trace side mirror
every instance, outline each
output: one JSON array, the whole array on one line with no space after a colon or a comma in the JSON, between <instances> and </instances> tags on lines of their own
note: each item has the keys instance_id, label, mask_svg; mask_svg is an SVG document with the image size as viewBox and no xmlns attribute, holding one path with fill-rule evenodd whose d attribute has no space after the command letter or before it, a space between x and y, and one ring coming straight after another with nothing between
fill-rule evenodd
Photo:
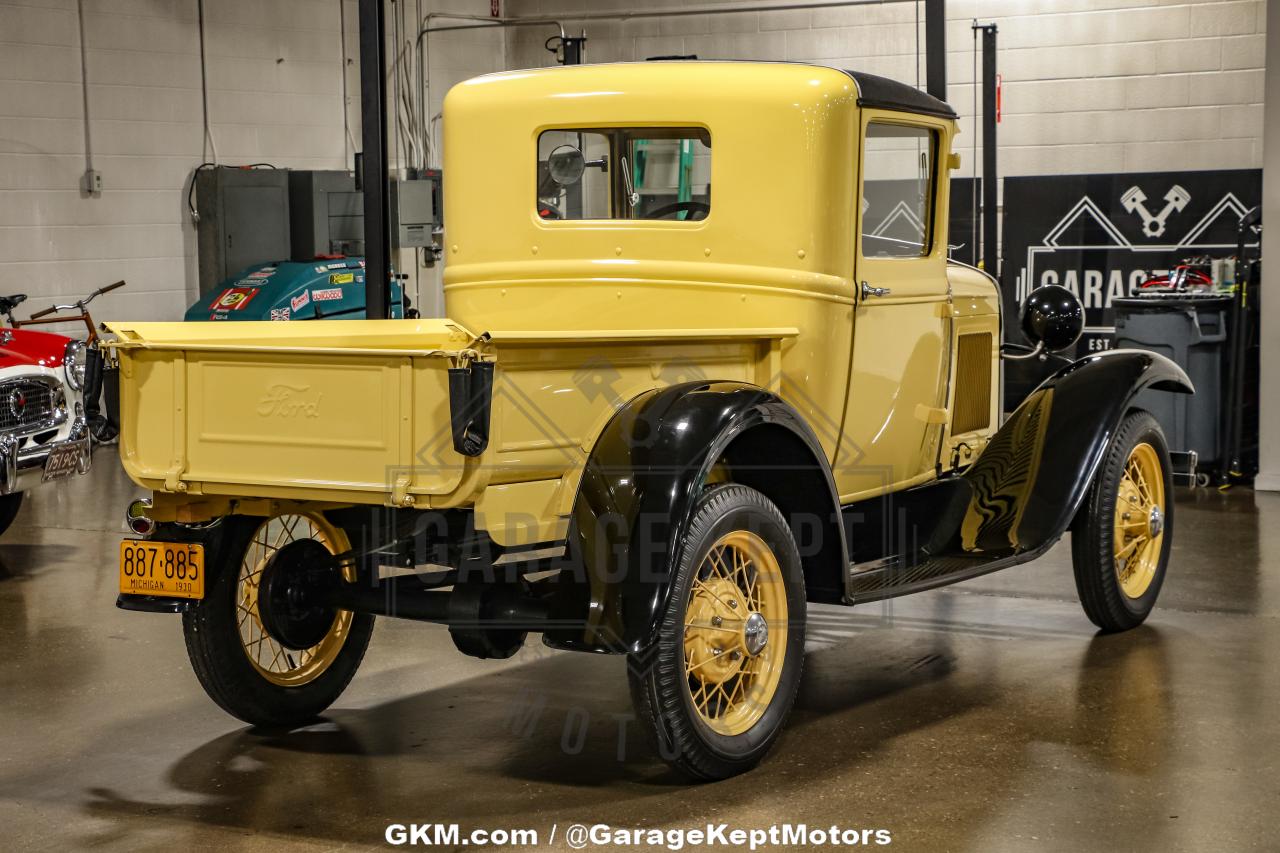
<instances>
[{"instance_id":1,"label":"side mirror","mask_svg":"<svg viewBox=\"0 0 1280 853\"><path fill-rule=\"evenodd\" d=\"M550 154L547 161L548 175L555 184L562 187L568 187L577 184L582 178L586 165L584 156L578 148L567 144L556 147Z\"/></svg>"},{"instance_id":2,"label":"side mirror","mask_svg":"<svg viewBox=\"0 0 1280 853\"><path fill-rule=\"evenodd\" d=\"M1081 336L1084 326L1084 313L1080 300L1069 290L1059 285L1047 285L1032 290L1023 302L1020 313L1020 326L1027 338L1041 351L1060 351L1073 346Z\"/></svg>"}]
</instances>

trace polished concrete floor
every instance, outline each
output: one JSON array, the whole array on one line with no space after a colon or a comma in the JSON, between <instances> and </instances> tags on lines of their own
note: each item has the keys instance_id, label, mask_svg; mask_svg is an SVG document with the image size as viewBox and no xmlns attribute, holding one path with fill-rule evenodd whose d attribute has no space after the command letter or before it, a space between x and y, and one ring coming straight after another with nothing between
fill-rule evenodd
<instances>
[{"instance_id":1,"label":"polished concrete floor","mask_svg":"<svg viewBox=\"0 0 1280 853\"><path fill-rule=\"evenodd\" d=\"M512 661L497 664L461 657L441 627L381 620L361 673L324 722L286 735L259 734L223 714L205 697L189 669L176 616L122 613L113 607L120 511L133 490L106 449L89 479L36 495L0 543L0 850L324 850L380 847L389 822L457 822L464 828L536 828L543 834L577 823L691 828L711 820L749 829L782 822L891 830L894 849L934 851L1278 850L1280 832L1280 497L1243 491L1181 494L1172 569L1158 608L1145 627L1123 635L1097 636L1076 603L1066 547L1035 563L947 590L856 610L812 608L810 652L798 705L776 750L757 771L720 784L686 787L648 754L627 721L630 709L621 659L552 652L534 643Z\"/></svg>"}]
</instances>

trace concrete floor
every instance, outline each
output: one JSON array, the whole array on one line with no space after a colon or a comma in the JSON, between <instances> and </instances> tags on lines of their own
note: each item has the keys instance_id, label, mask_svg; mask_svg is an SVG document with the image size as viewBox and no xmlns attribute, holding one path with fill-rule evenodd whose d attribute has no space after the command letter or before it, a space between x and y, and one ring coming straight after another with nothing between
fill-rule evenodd
<instances>
[{"instance_id":1,"label":"concrete floor","mask_svg":"<svg viewBox=\"0 0 1280 853\"><path fill-rule=\"evenodd\" d=\"M1243 491L1181 494L1172 567L1158 609L1145 627L1121 636L1096 636L1076 602L1066 547L1035 563L946 590L856 610L812 608L811 648L797 709L770 758L757 771L721 784L685 787L650 756L625 720L630 711L621 659L552 652L534 643L511 662L482 662L457 655L442 627L381 620L360 675L322 724L282 736L254 733L207 701L188 667L178 617L120 612L113 607L120 511L134 490L105 449L89 479L34 496L0 547L0 848L66 850L320 850L380 847L389 822L457 822L464 828L559 828L558 848L570 823L693 827L711 820L749 829L783 821L891 830L896 850L1280 850L1274 807L1280 800L1280 674L1280 497Z\"/></svg>"}]
</instances>

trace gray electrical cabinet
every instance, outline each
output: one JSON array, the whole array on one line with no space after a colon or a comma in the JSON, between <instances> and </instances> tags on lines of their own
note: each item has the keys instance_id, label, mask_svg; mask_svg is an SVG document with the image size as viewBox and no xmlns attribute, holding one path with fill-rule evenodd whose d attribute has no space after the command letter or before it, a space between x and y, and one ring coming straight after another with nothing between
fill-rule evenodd
<instances>
[{"instance_id":1,"label":"gray electrical cabinet","mask_svg":"<svg viewBox=\"0 0 1280 853\"><path fill-rule=\"evenodd\" d=\"M290 258L290 207L288 170L215 167L197 170L195 177L195 203L198 214L197 239L200 295L205 295L227 278L248 266Z\"/></svg>"},{"instance_id":2,"label":"gray electrical cabinet","mask_svg":"<svg viewBox=\"0 0 1280 853\"><path fill-rule=\"evenodd\" d=\"M291 259L303 262L328 255L360 256L364 254L364 231L363 194L355 189L354 176L348 171L328 171L296 170L289 173L292 248Z\"/></svg>"},{"instance_id":3,"label":"gray electrical cabinet","mask_svg":"<svg viewBox=\"0 0 1280 853\"><path fill-rule=\"evenodd\" d=\"M390 204L393 245L399 248L421 248L432 245L432 232L439 222L436 203L437 181L430 178L402 181L391 181L390 186Z\"/></svg>"}]
</instances>

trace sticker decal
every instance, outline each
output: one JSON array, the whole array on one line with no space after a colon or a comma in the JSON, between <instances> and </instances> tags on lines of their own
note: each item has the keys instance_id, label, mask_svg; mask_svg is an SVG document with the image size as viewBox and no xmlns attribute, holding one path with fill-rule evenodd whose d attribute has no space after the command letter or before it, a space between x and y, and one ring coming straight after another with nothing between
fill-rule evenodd
<instances>
[{"instance_id":1,"label":"sticker decal","mask_svg":"<svg viewBox=\"0 0 1280 853\"><path fill-rule=\"evenodd\" d=\"M286 321L290 320L290 308L286 306L279 308L274 308L270 310L270 321Z\"/></svg>"},{"instance_id":2,"label":"sticker decal","mask_svg":"<svg viewBox=\"0 0 1280 853\"><path fill-rule=\"evenodd\" d=\"M291 299L290 307L295 312L300 310L310 302L309 292L305 291Z\"/></svg>"},{"instance_id":3,"label":"sticker decal","mask_svg":"<svg viewBox=\"0 0 1280 853\"><path fill-rule=\"evenodd\" d=\"M233 287L225 290L215 301L213 307L215 311L241 310L259 291L255 288L240 287Z\"/></svg>"},{"instance_id":4,"label":"sticker decal","mask_svg":"<svg viewBox=\"0 0 1280 853\"><path fill-rule=\"evenodd\" d=\"M250 273L247 277L250 279L265 279L269 278L274 274L275 270L274 268L270 268L261 270Z\"/></svg>"},{"instance_id":5,"label":"sticker decal","mask_svg":"<svg viewBox=\"0 0 1280 853\"><path fill-rule=\"evenodd\" d=\"M341 301L343 298L343 291L339 288L324 289L312 291L311 296L316 302L327 301Z\"/></svg>"},{"instance_id":6,"label":"sticker decal","mask_svg":"<svg viewBox=\"0 0 1280 853\"><path fill-rule=\"evenodd\" d=\"M351 284L354 280L354 273L334 273L329 276L329 283L338 285L343 284Z\"/></svg>"},{"instance_id":7,"label":"sticker decal","mask_svg":"<svg viewBox=\"0 0 1280 853\"><path fill-rule=\"evenodd\" d=\"M325 266L326 271L331 270L337 270L346 269L347 265L345 261L330 263Z\"/></svg>"}]
</instances>

